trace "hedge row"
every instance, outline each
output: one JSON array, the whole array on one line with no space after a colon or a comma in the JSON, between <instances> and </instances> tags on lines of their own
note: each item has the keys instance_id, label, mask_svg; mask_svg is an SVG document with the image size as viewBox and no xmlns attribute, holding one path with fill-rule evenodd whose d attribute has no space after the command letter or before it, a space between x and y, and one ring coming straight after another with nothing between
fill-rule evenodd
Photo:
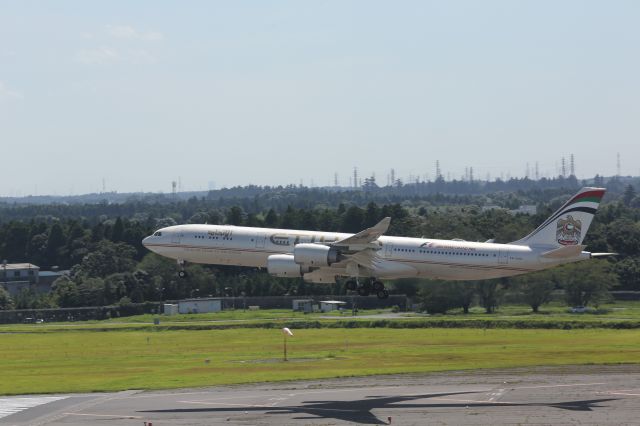
<instances>
[{"instance_id":1,"label":"hedge row","mask_svg":"<svg viewBox=\"0 0 640 426\"><path fill-rule=\"evenodd\" d=\"M328 321L276 321L249 323L213 324L209 323L197 324L150 325L119 327L97 327L74 329L68 331L166 331L189 330L218 330L246 328L259 328L270 329L286 327L294 329L346 328L384 328L407 329L434 328L463 328L486 329L560 329L564 330L585 329L640 329L640 321L604 321L600 320L588 321L538 320L534 321L518 320L454 320L450 319L416 320L398 320L383 319L379 320L350 320Z\"/></svg>"}]
</instances>

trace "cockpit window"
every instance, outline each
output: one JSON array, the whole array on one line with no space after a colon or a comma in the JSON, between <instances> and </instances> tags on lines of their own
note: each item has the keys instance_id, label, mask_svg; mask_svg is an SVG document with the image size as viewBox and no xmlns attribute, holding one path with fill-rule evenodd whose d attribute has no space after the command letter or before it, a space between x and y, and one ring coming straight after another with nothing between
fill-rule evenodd
<instances>
[{"instance_id":1,"label":"cockpit window","mask_svg":"<svg viewBox=\"0 0 640 426\"><path fill-rule=\"evenodd\" d=\"M159 232L156 232L152 235L157 236L162 236L162 232L158 231Z\"/></svg>"}]
</instances>

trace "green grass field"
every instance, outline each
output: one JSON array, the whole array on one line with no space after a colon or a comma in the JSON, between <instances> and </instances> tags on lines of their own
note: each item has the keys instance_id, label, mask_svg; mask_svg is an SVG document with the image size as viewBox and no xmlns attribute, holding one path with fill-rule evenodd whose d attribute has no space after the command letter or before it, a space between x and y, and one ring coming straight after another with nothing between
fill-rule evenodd
<instances>
[{"instance_id":1,"label":"green grass field","mask_svg":"<svg viewBox=\"0 0 640 426\"><path fill-rule=\"evenodd\" d=\"M289 339L289 362L282 362L282 335L279 329L240 329L231 330L127 331L90 332L81 330L44 333L4 332L0 337L0 394L102 391L130 389L152 389L329 377L542 365L620 363L635 363L640 361L640 330L612 330L600 329L578 330L452 329L317 329L294 330L295 336Z\"/></svg>"},{"instance_id":2,"label":"green grass field","mask_svg":"<svg viewBox=\"0 0 640 426\"><path fill-rule=\"evenodd\" d=\"M229 327L272 326L305 322L313 322L328 326L337 321L372 321L371 315L390 312L390 310L361 310L357 316L353 317L350 311L306 314L285 309L255 311L229 310L216 313L190 314L167 316L150 314L117 318L101 321L95 321L31 324L10 324L0 325L0 332L53 332L75 330L88 330L99 331L116 329L127 330L135 329L144 330L152 328L154 319L159 319L162 328L185 329L193 329ZM473 327L478 328L491 327L492 323L499 323L500 327L529 328L540 324L539 328L576 328L580 326L601 327L614 324L617 328L640 328L640 302L619 302L600 306L599 310L581 314L572 314L564 304L552 303L541 308L541 312L534 314L527 305L504 305L495 314L487 315L482 308L474 307L468 315L455 310L445 315L431 315L411 313L399 313L400 317L391 321L420 323L419 327L443 327L442 321L448 321L447 327ZM553 327L543 325L543 323L554 323Z\"/></svg>"}]
</instances>

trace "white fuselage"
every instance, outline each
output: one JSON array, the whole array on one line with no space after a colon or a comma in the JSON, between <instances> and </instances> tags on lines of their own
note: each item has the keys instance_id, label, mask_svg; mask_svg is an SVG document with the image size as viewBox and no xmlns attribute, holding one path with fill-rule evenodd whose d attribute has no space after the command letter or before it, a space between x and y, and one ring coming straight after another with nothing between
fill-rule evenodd
<instances>
[{"instance_id":1,"label":"white fuselage","mask_svg":"<svg viewBox=\"0 0 640 426\"><path fill-rule=\"evenodd\" d=\"M375 266L367 271L359 271L360 276L370 276L382 279L417 277L451 280L476 280L512 276L549 268L555 265L587 259L591 254L583 252L570 259L551 259L540 256L545 250L521 245L471 242L455 240L442 240L387 236L380 236L377 242ZM243 227L224 225L175 225L163 229L144 239L143 245L161 255L178 260L197 263L266 268L268 256L280 254L292 254L296 244L331 242L347 238L352 234L312 231ZM318 272L335 276L353 276L353 271L339 263Z\"/></svg>"}]
</instances>

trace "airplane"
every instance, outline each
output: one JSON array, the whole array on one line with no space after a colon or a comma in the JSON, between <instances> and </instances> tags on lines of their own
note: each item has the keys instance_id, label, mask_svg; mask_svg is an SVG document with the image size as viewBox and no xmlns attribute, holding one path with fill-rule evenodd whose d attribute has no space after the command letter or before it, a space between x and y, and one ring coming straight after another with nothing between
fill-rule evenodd
<instances>
[{"instance_id":1,"label":"airplane","mask_svg":"<svg viewBox=\"0 0 640 426\"><path fill-rule=\"evenodd\" d=\"M160 229L142 241L143 245L157 254L177 260L180 267L178 274L182 278L186 277L185 262L265 268L269 274L279 277L302 277L305 281L317 283L333 283L346 276L346 288L363 296L373 294L382 299L388 298L389 294L381 280L415 277L429 279L454 280L479 280L520 275L591 258L615 255L615 253L591 253L584 250L582 243L605 191L601 188L584 187L531 233L516 241L506 244L488 242L470 242L459 239L449 240L386 236L391 218L386 217L374 226L354 234L300 230L277 229L224 225L190 224L171 226Z\"/></svg>"}]
</instances>

